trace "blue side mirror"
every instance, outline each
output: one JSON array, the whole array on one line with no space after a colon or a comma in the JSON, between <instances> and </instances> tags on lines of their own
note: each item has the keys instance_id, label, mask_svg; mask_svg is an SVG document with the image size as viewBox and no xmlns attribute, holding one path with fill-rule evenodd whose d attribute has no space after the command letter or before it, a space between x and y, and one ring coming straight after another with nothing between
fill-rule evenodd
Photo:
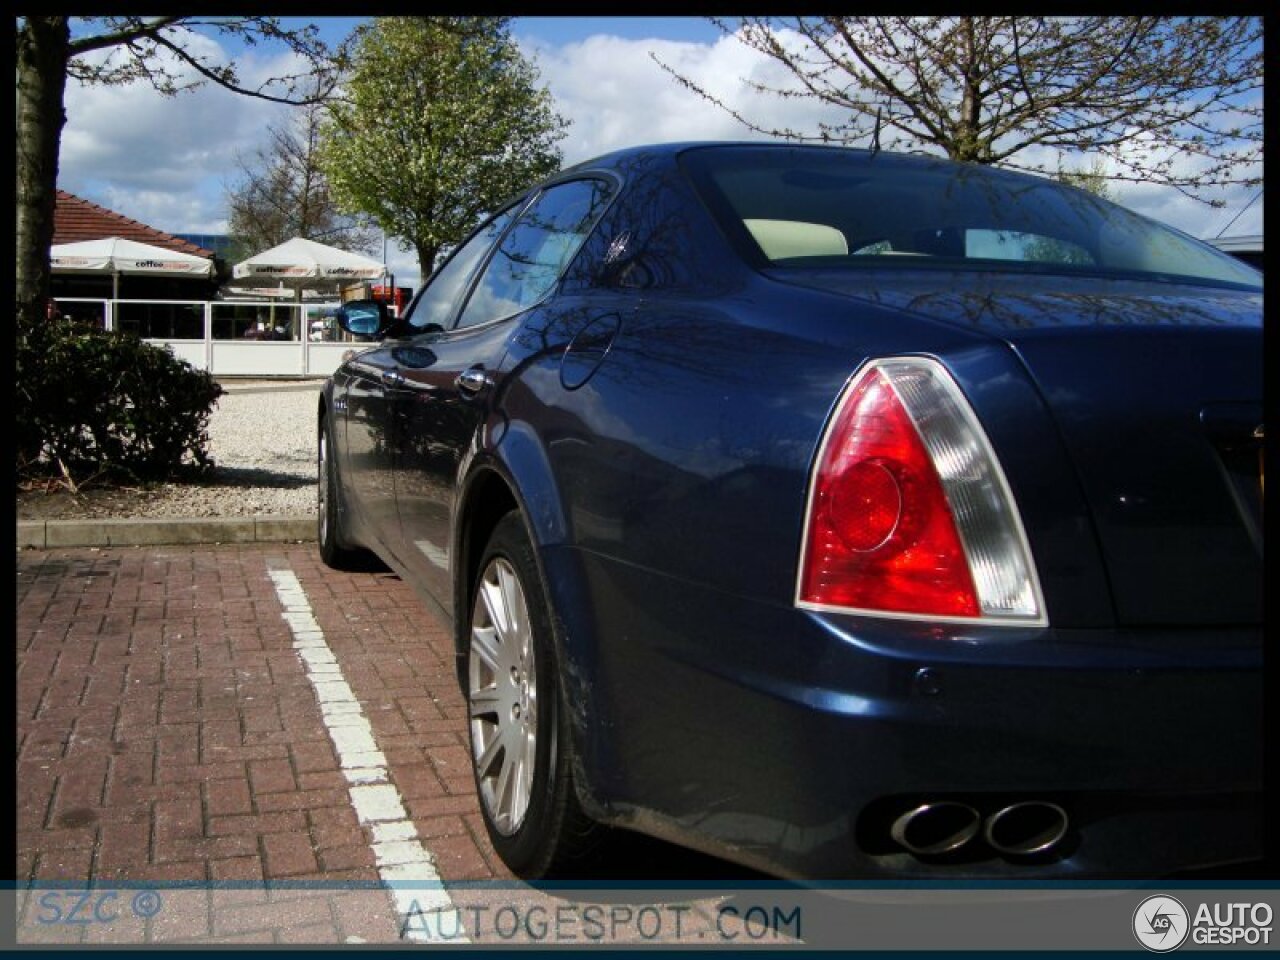
<instances>
[{"instance_id":1,"label":"blue side mirror","mask_svg":"<svg viewBox=\"0 0 1280 960\"><path fill-rule=\"evenodd\" d=\"M342 304L337 311L337 318L340 328L354 336L365 338L380 338L391 326L394 320L383 303L372 300L356 300Z\"/></svg>"}]
</instances>

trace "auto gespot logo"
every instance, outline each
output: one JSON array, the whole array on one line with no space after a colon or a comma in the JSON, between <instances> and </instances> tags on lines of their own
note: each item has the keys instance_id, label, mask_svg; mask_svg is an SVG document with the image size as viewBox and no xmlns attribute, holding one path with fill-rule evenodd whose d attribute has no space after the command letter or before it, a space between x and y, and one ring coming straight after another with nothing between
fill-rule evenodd
<instances>
[{"instance_id":1,"label":"auto gespot logo","mask_svg":"<svg viewBox=\"0 0 1280 960\"><path fill-rule=\"evenodd\" d=\"M1143 900L1134 912L1132 926L1135 937L1146 948L1154 952L1169 952L1181 946L1189 937L1195 944L1261 946L1270 944L1273 910L1270 904L1263 902L1199 903L1193 916L1177 898L1166 895L1154 895Z\"/></svg>"}]
</instances>

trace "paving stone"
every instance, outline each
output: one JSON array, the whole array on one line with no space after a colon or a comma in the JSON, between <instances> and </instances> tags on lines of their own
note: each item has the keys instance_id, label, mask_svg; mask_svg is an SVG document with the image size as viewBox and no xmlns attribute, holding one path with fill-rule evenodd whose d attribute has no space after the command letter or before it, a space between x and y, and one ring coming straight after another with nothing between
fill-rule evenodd
<instances>
[{"instance_id":1,"label":"paving stone","mask_svg":"<svg viewBox=\"0 0 1280 960\"><path fill-rule=\"evenodd\" d=\"M309 873L318 869L310 836L304 833L287 833L283 834L266 836L261 841L265 854L265 866L267 878L283 878L299 874Z\"/></svg>"}]
</instances>

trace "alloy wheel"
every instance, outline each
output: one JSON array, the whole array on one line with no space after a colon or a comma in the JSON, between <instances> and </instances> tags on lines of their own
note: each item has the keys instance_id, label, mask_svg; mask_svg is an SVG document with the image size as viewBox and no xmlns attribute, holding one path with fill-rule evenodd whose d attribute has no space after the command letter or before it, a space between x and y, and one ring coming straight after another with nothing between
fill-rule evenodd
<instances>
[{"instance_id":1,"label":"alloy wheel","mask_svg":"<svg viewBox=\"0 0 1280 960\"><path fill-rule=\"evenodd\" d=\"M471 623L468 671L469 711L474 764L482 802L493 826L504 835L514 834L520 827L529 808L536 762L538 727L537 687L533 635L524 588L512 564L502 557L494 557L486 568L478 586Z\"/></svg>"}]
</instances>

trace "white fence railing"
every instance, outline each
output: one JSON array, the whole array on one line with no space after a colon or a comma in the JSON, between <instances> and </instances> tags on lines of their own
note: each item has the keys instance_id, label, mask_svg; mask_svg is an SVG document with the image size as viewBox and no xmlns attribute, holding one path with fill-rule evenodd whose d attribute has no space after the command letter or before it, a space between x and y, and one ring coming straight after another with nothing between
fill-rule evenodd
<instances>
[{"instance_id":1,"label":"white fence railing","mask_svg":"<svg viewBox=\"0 0 1280 960\"><path fill-rule=\"evenodd\" d=\"M351 337L339 330L331 313L338 303L286 303L263 301L122 300L58 297L58 304L63 314L100 325L105 329L133 331L146 341L168 348L175 356L217 376L262 376L317 377L332 374L352 345Z\"/></svg>"}]
</instances>

